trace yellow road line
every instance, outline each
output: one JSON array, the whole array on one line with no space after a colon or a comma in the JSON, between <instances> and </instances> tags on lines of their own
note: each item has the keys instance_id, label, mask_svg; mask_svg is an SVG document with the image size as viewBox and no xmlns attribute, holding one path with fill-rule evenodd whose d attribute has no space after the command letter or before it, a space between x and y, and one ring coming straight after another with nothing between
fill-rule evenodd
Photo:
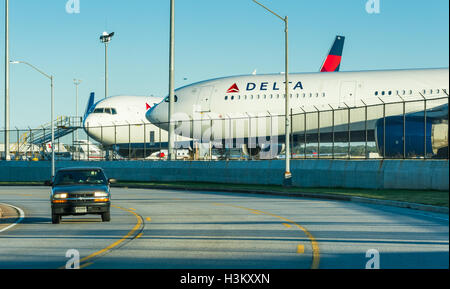
<instances>
[{"instance_id":1,"label":"yellow road line","mask_svg":"<svg viewBox=\"0 0 450 289\"><path fill-rule=\"evenodd\" d=\"M251 210L250 208L250 212L254 214L260 215L261 213L255 210Z\"/></svg>"},{"instance_id":2,"label":"yellow road line","mask_svg":"<svg viewBox=\"0 0 450 289\"><path fill-rule=\"evenodd\" d=\"M81 259L80 262L81 263L93 258L108 251L114 249L112 248L116 247L127 239L134 234L135 231L139 229L142 223L141 217L138 214L131 210L113 205L110 206L132 213L133 214L134 214L137 220L137 224L134 226L132 230L128 232L128 234L124 236L119 240L113 243L105 248L94 253L88 256ZM92 261L91 263L86 263L79 267L83 268L93 264ZM64 270L65 267L60 268ZM142 235L142 232L141 234L138 235Z\"/></svg>"},{"instance_id":3,"label":"yellow road line","mask_svg":"<svg viewBox=\"0 0 450 289\"><path fill-rule=\"evenodd\" d=\"M291 224L283 223L284 226L288 228L291 228L293 226L289 225Z\"/></svg>"},{"instance_id":4,"label":"yellow road line","mask_svg":"<svg viewBox=\"0 0 450 289\"><path fill-rule=\"evenodd\" d=\"M311 243L313 252L313 260L312 264L311 269L317 269L319 268L320 260L320 253L319 246L317 241L314 237L307 229L291 220L288 219L274 214L262 211L234 205L221 204L221 205L234 207L237 208L244 209L253 212L257 212L275 217L285 221L297 227L305 233L309 239Z\"/></svg>"},{"instance_id":5,"label":"yellow road line","mask_svg":"<svg viewBox=\"0 0 450 289\"><path fill-rule=\"evenodd\" d=\"M91 261L90 263L86 263L80 266L79 269L82 269L93 264Z\"/></svg>"},{"instance_id":6,"label":"yellow road line","mask_svg":"<svg viewBox=\"0 0 450 289\"><path fill-rule=\"evenodd\" d=\"M139 215L133 211L123 208L113 205L110 206L127 211L135 215L136 218L138 222L137 223L132 230L128 232L128 234L123 237L119 240L115 242L107 247L88 256L80 260L80 262L84 262L85 261L93 258L112 249L120 244L131 236L132 236L134 232L138 229L142 223L141 219Z\"/></svg>"}]
</instances>

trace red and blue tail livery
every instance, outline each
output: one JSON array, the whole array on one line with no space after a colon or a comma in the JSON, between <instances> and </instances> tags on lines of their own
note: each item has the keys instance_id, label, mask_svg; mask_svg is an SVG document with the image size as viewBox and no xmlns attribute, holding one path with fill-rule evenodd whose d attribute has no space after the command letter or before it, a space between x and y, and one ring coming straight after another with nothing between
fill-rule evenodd
<instances>
[{"instance_id":1,"label":"red and blue tail livery","mask_svg":"<svg viewBox=\"0 0 450 289\"><path fill-rule=\"evenodd\" d=\"M323 64L320 70L320 72L338 72L340 68L341 61L345 38L344 36L336 36L335 40L332 47Z\"/></svg>"}]
</instances>

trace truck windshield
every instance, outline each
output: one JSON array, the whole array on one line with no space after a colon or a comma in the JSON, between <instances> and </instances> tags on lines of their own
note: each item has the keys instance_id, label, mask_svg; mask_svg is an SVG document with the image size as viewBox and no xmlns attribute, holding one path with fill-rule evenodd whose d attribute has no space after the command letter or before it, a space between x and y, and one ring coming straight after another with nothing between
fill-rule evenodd
<instances>
[{"instance_id":1,"label":"truck windshield","mask_svg":"<svg viewBox=\"0 0 450 289\"><path fill-rule=\"evenodd\" d=\"M108 184L105 176L101 170L74 170L72 171L66 171L58 172L55 177L54 185L70 185L91 184L91 185L98 184Z\"/></svg>"}]
</instances>

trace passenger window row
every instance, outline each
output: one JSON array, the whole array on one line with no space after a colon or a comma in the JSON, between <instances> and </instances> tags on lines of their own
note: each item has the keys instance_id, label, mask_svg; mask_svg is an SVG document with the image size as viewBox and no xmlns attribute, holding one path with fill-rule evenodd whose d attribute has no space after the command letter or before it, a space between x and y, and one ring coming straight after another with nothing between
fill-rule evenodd
<instances>
[{"instance_id":1,"label":"passenger window row","mask_svg":"<svg viewBox=\"0 0 450 289\"><path fill-rule=\"evenodd\" d=\"M280 97L285 98L285 94L268 94L270 95L263 94L261 95L260 94L256 95L226 95L223 100L251 100L258 99L256 100L265 99L279 99ZM290 98L296 97L297 99L301 98L305 98L309 97L310 98L314 97L318 98L319 97L326 97L326 93L322 92L324 93L304 93L290 94Z\"/></svg>"},{"instance_id":2,"label":"passenger window row","mask_svg":"<svg viewBox=\"0 0 450 289\"><path fill-rule=\"evenodd\" d=\"M392 91L394 90L390 90L388 91L375 91L374 95L377 96L382 96L389 95L387 96L396 95L400 96L405 95L413 95L413 90L398 90ZM424 89L420 92L424 95L428 95L439 94L446 91L445 89Z\"/></svg>"}]
</instances>

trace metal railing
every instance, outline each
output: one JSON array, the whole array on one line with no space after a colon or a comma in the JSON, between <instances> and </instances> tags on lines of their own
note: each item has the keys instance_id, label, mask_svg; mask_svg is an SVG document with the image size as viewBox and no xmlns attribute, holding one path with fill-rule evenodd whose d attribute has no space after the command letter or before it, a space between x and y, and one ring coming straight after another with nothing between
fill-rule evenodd
<instances>
[{"instance_id":1,"label":"metal railing","mask_svg":"<svg viewBox=\"0 0 450 289\"><path fill-rule=\"evenodd\" d=\"M388 102L380 98L372 103L349 104L342 102L335 107L331 105L293 108L290 113L291 127L290 137L291 155L293 159L444 159L449 159L448 144L448 96L445 90L445 95L438 95L431 97L420 94L415 97L406 97L398 96L398 101ZM267 112L256 114L214 116L204 113L195 118L180 115L176 117L175 132L177 136L175 143L176 160L221 160L280 159L284 158L284 115L275 115ZM162 128L168 127L168 123L153 124L146 122L134 124L129 123L106 126L87 126L83 129L80 119L68 118L60 118L56 125L55 160L91 161L100 160L166 160L168 132ZM10 154L13 160L32 161L47 160L51 159L49 141L50 129L45 126L35 129L20 129L10 130ZM0 150L4 160L4 145L0 143ZM0 140L4 140L5 131L0 130Z\"/></svg>"}]
</instances>

